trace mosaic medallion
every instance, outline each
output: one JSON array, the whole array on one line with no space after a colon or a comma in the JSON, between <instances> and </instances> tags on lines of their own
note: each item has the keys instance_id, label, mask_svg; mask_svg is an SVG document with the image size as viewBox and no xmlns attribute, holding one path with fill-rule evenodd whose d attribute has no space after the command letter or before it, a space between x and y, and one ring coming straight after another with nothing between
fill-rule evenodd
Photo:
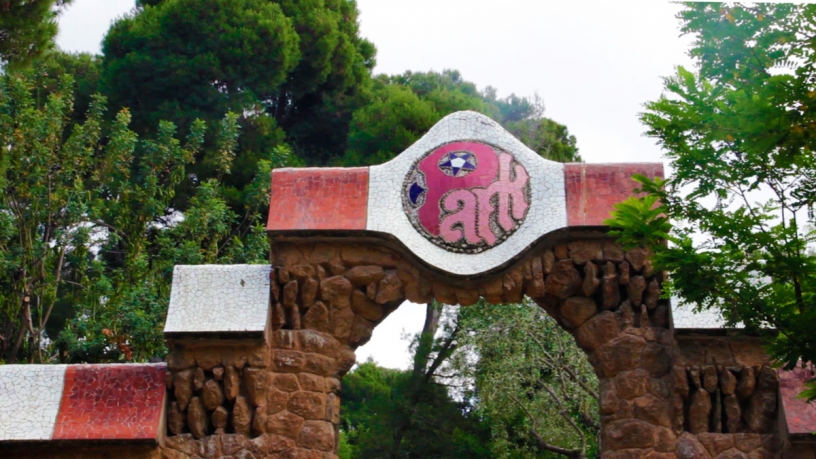
<instances>
[{"instance_id":1,"label":"mosaic medallion","mask_svg":"<svg viewBox=\"0 0 816 459\"><path fill-rule=\"evenodd\" d=\"M530 185L528 172L511 154L488 144L475 141L459 141L443 145L429 152L416 161L405 179L403 190L403 207L413 226L426 238L438 246L452 252L465 253L478 253L494 247L504 241L523 224L530 205Z\"/></svg>"}]
</instances>

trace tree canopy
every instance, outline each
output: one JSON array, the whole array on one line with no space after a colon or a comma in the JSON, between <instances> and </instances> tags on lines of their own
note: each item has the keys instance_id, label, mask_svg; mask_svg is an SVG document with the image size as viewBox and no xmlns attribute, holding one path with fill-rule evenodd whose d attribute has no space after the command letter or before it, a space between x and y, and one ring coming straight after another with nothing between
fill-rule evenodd
<instances>
[{"instance_id":1,"label":"tree canopy","mask_svg":"<svg viewBox=\"0 0 816 459\"><path fill-rule=\"evenodd\" d=\"M0 4L0 67L19 68L27 66L34 60L53 47L53 40L57 33L56 19L59 11L73 0L2 0Z\"/></svg>"},{"instance_id":2,"label":"tree canopy","mask_svg":"<svg viewBox=\"0 0 816 459\"><path fill-rule=\"evenodd\" d=\"M720 309L729 325L743 324L748 331L768 335L772 355L788 367L816 362L816 259L812 248L815 240L813 207L816 202L816 169L814 116L816 105L816 47L811 36L816 28L816 9L813 5L688 3L678 17L683 21L683 32L696 38L690 53L699 68L695 73L679 66L676 75L665 79L665 93L659 100L648 103L642 117L650 135L658 140L670 161L673 175L664 182L640 179L649 196L620 205L613 221L625 240L651 240L656 266L671 272L670 291L700 309ZM673 243L667 247L657 241L666 237Z\"/></svg>"}]
</instances>

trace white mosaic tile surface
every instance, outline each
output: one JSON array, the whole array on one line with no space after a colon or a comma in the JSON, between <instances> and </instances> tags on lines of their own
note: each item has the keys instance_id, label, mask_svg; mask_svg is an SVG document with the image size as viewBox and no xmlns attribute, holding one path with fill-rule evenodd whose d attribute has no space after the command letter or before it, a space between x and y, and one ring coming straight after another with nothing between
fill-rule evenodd
<instances>
[{"instance_id":1,"label":"white mosaic tile surface","mask_svg":"<svg viewBox=\"0 0 816 459\"><path fill-rule=\"evenodd\" d=\"M63 390L64 380L67 365L0 365L0 441L16 441L51 440L58 413Z\"/></svg>"},{"instance_id":2,"label":"white mosaic tile surface","mask_svg":"<svg viewBox=\"0 0 816 459\"><path fill-rule=\"evenodd\" d=\"M177 265L174 270L170 302L164 332L169 333L230 332L261 332L266 328L270 299L270 286L269 277L271 265L201 265L191 266Z\"/></svg>"},{"instance_id":3,"label":"white mosaic tile surface","mask_svg":"<svg viewBox=\"0 0 816 459\"><path fill-rule=\"evenodd\" d=\"M672 316L675 329L712 329L725 328L725 322L719 311L709 309L704 311L695 312L692 305L681 305L679 298L671 298L672 310Z\"/></svg>"},{"instance_id":4,"label":"white mosaic tile surface","mask_svg":"<svg viewBox=\"0 0 816 459\"><path fill-rule=\"evenodd\" d=\"M431 265L455 275L471 275L485 272L502 265L524 250L542 236L550 232L567 226L563 164L543 159L506 131L496 122L478 113L467 111L449 115L436 124L427 134L394 159L382 165L370 167L367 230L391 234L396 237L417 256ZM431 150L443 144L457 140L477 140L494 145L512 154L527 170L531 179L531 206L524 222L519 229L501 244L478 254L451 253L427 240L414 228L403 210L402 199L404 179L415 161Z\"/></svg>"}]
</instances>

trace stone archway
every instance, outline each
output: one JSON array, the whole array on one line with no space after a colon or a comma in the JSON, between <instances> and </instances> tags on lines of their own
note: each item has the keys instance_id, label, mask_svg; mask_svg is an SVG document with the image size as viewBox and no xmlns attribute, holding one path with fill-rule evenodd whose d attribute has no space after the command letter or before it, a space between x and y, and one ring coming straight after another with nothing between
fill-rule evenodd
<instances>
[{"instance_id":1,"label":"stone archway","mask_svg":"<svg viewBox=\"0 0 816 459\"><path fill-rule=\"evenodd\" d=\"M271 263L261 275L269 275L267 310L261 309L253 328L174 328L180 313L171 308L166 330L171 350L167 382L170 392L164 453L168 457L256 457L337 458L340 378L355 364L354 350L368 340L377 324L405 300L422 303L434 298L443 303L470 305L482 298L491 303L518 302L526 294L575 337L599 376L603 458L773 457L781 448L776 431L778 378L762 361L726 355L721 342L684 351L675 337L669 304L658 297L664 274L652 271L645 249L623 250L601 225L614 204L632 194L631 174L662 175L661 165L562 165L541 159L487 118L467 111L448 116L412 147L386 165L351 169L286 169L273 172L270 219Z\"/></svg>"}]
</instances>

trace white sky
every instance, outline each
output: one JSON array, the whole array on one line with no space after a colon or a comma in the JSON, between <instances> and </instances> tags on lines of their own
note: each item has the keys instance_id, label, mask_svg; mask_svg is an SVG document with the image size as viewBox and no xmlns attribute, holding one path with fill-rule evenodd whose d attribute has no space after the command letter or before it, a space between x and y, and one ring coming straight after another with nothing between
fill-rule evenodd
<instances>
[{"instance_id":1,"label":"white sky","mask_svg":"<svg viewBox=\"0 0 816 459\"><path fill-rule=\"evenodd\" d=\"M481 89L489 85L497 88L501 97L514 93L522 97L538 92L546 104L545 115L565 125L576 138L580 152L586 162L661 162L662 153L653 140L642 136L644 129L637 117L645 102L655 100L662 92L662 77L672 75L676 65L692 66L686 53L691 42L690 37L679 37L679 22L675 17L681 6L664 1L466 0L358 0L362 35L372 41L378 48L376 73L456 69ZM133 8L134 0L75 0L60 20L59 47L69 51L99 52L101 40L112 21ZM425 306L405 304L377 327L371 342L357 351L359 362L371 355L380 365L405 368L409 365L408 342L402 339L405 332L414 333L421 330Z\"/></svg>"}]
</instances>

